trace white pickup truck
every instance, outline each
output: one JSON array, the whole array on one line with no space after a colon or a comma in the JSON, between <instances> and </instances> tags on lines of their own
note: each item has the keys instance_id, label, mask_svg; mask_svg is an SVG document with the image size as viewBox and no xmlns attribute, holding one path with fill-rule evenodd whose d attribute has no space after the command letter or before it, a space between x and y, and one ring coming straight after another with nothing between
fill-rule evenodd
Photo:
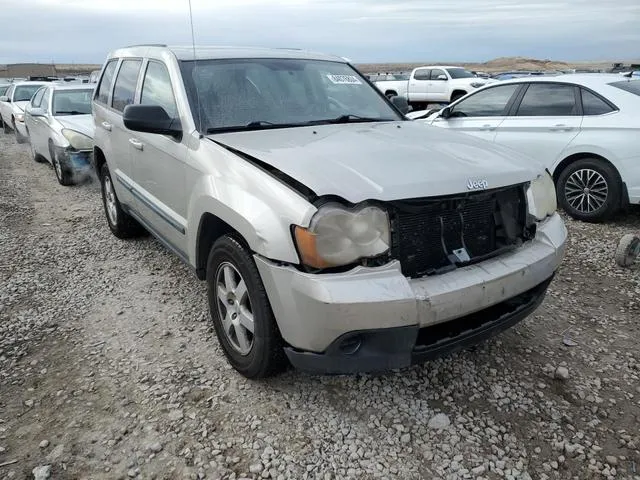
<instances>
[{"instance_id":1,"label":"white pickup truck","mask_svg":"<svg viewBox=\"0 0 640 480\"><path fill-rule=\"evenodd\" d=\"M461 67L449 66L423 66L413 70L408 80L382 80L374 82L377 88L388 97L399 96L405 97L414 109L425 108L427 103L445 103L452 102L489 82L491 80L480 78Z\"/></svg>"}]
</instances>

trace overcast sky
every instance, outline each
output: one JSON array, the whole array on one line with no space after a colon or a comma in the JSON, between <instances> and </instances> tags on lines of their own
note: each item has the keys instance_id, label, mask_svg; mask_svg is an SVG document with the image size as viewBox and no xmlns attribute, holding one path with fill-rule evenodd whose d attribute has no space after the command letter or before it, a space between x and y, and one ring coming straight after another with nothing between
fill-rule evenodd
<instances>
[{"instance_id":1,"label":"overcast sky","mask_svg":"<svg viewBox=\"0 0 640 480\"><path fill-rule=\"evenodd\" d=\"M525 56L563 60L627 60L640 58L640 0L192 0L196 43L215 45L238 45L303 48L346 56L356 62L454 61L483 61L502 56ZM117 47L138 43L191 44L187 0L0 0L0 64L21 62L102 63L108 51Z\"/></svg>"}]
</instances>

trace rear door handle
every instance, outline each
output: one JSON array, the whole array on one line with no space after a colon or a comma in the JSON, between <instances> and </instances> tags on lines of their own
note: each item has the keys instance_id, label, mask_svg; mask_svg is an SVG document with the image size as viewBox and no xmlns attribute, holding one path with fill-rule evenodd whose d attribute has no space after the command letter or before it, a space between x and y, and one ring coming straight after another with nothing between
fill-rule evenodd
<instances>
[{"instance_id":1,"label":"rear door handle","mask_svg":"<svg viewBox=\"0 0 640 480\"><path fill-rule=\"evenodd\" d=\"M112 125L110 123L106 122L102 122L101 125L105 130L110 131L112 130Z\"/></svg>"},{"instance_id":2,"label":"rear door handle","mask_svg":"<svg viewBox=\"0 0 640 480\"><path fill-rule=\"evenodd\" d=\"M142 151L144 147L142 142L134 138L130 138L129 141L130 144L135 148L141 151Z\"/></svg>"},{"instance_id":3,"label":"rear door handle","mask_svg":"<svg viewBox=\"0 0 640 480\"><path fill-rule=\"evenodd\" d=\"M574 128L573 127L563 124L556 124L550 128L550 130L555 131L570 131Z\"/></svg>"}]
</instances>

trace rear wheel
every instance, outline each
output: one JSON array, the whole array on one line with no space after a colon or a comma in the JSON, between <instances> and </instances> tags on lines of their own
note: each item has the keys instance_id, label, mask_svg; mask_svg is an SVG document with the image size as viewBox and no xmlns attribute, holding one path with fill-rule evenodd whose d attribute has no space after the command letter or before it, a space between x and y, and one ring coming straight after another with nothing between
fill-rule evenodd
<instances>
[{"instance_id":1,"label":"rear wheel","mask_svg":"<svg viewBox=\"0 0 640 480\"><path fill-rule=\"evenodd\" d=\"M113 183L107 164L103 163L101 170L101 187L103 204L109 228L116 237L122 239L138 237L146 233L144 229L136 220L123 210L121 205L117 197Z\"/></svg>"},{"instance_id":2,"label":"rear wheel","mask_svg":"<svg viewBox=\"0 0 640 480\"><path fill-rule=\"evenodd\" d=\"M585 158L575 161L563 170L559 177L556 185L558 201L567 214L576 219L588 222L601 222L606 220L616 213L620 207L622 185L618 174L614 167L607 162L596 158Z\"/></svg>"},{"instance_id":3,"label":"rear wheel","mask_svg":"<svg viewBox=\"0 0 640 480\"><path fill-rule=\"evenodd\" d=\"M230 364L240 373L246 377L255 379L271 376L283 370L286 364L282 340L261 279L254 261L248 249L235 237L227 235L222 237L214 243L208 258L207 269L208 296L211 315L218 340Z\"/></svg>"}]
</instances>

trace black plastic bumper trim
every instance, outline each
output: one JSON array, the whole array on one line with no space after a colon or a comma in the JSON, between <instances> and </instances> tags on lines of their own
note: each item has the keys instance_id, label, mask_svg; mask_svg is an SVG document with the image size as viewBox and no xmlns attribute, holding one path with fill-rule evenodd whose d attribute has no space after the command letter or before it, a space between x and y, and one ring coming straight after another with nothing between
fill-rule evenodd
<instances>
[{"instance_id":1,"label":"black plastic bumper trim","mask_svg":"<svg viewBox=\"0 0 640 480\"><path fill-rule=\"evenodd\" d=\"M317 374L347 374L386 371L405 367L449 354L475 345L513 326L534 312L542 302L554 275L535 287L514 298L472 314L437 325L420 329L417 325L382 329L361 330L345 333L338 338L322 353L307 352L290 347L285 348L285 352L293 366L302 371ZM479 326L462 331L453 336L445 336L436 342L425 344L416 343L430 329L435 329L455 323L462 326L467 320L471 323L480 320ZM360 348L354 353L346 353L340 349L347 341L360 342ZM522 303L511 306L518 298L522 298ZM494 320L485 318L497 314ZM498 313L510 308L507 313Z\"/></svg>"}]
</instances>

